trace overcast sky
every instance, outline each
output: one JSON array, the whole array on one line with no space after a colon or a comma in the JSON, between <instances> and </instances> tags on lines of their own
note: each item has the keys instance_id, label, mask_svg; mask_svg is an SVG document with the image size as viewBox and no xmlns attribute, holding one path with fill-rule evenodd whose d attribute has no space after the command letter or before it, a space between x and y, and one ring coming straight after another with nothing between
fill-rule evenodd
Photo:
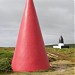
<instances>
[{"instance_id":1,"label":"overcast sky","mask_svg":"<svg viewBox=\"0 0 75 75\"><path fill-rule=\"evenodd\" d=\"M72 0L34 0L34 2L37 13L40 25L43 37L45 44L58 44L58 40L61 34L64 38L65 43L74 43L74 1ZM18 34L20 24L24 8L26 0L0 0L0 46L15 46Z\"/></svg>"}]
</instances>

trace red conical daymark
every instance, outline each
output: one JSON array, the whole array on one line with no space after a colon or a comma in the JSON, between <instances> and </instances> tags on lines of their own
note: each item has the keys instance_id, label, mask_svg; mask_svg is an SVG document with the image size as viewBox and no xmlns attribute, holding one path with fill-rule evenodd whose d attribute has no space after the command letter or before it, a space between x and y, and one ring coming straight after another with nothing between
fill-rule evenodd
<instances>
[{"instance_id":1,"label":"red conical daymark","mask_svg":"<svg viewBox=\"0 0 75 75\"><path fill-rule=\"evenodd\" d=\"M36 71L49 69L49 64L47 56L45 50L45 48L41 32L39 25L38 19L36 13L35 8L33 2L33 0L27 0L26 3L25 9L23 15L20 28L17 42L15 50L12 61L12 67L13 71L25 72Z\"/></svg>"}]
</instances>

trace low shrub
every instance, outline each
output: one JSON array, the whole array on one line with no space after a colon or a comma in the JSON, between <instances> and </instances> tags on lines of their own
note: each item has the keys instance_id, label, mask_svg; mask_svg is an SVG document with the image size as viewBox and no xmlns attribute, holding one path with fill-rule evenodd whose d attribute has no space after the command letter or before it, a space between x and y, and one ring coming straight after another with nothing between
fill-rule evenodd
<instances>
[{"instance_id":1,"label":"low shrub","mask_svg":"<svg viewBox=\"0 0 75 75\"><path fill-rule=\"evenodd\" d=\"M3 72L8 72L12 71L11 66L11 58L4 58L0 59L1 60L0 63L0 71Z\"/></svg>"},{"instance_id":2,"label":"low shrub","mask_svg":"<svg viewBox=\"0 0 75 75\"><path fill-rule=\"evenodd\" d=\"M0 53L0 59L3 58L12 58L13 54L14 53L8 50L1 50Z\"/></svg>"},{"instance_id":3,"label":"low shrub","mask_svg":"<svg viewBox=\"0 0 75 75\"><path fill-rule=\"evenodd\" d=\"M8 72L12 71L11 66L11 62L13 54L14 53L9 50L0 50L0 72Z\"/></svg>"}]
</instances>

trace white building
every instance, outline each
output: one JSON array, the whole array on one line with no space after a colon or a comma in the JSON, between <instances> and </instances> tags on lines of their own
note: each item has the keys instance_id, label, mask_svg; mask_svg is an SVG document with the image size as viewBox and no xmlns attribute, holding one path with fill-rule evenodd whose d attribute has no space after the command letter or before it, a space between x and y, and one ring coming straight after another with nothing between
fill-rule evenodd
<instances>
[{"instance_id":1,"label":"white building","mask_svg":"<svg viewBox=\"0 0 75 75\"><path fill-rule=\"evenodd\" d=\"M58 49L65 48L69 48L69 46L65 46L64 44L64 40L62 36L60 36L59 40L59 44L57 46L53 46L53 48L60 48Z\"/></svg>"}]
</instances>

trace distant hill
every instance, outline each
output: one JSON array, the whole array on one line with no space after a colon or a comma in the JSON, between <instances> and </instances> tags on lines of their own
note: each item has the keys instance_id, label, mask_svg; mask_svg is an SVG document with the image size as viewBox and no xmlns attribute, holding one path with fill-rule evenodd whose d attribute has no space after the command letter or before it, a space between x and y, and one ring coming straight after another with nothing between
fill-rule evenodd
<instances>
[{"instance_id":1,"label":"distant hill","mask_svg":"<svg viewBox=\"0 0 75 75\"><path fill-rule=\"evenodd\" d=\"M75 44L64 44L67 45L71 48L75 48ZM52 45L45 45L46 47L50 47L51 49L54 45L58 45L56 44Z\"/></svg>"},{"instance_id":2,"label":"distant hill","mask_svg":"<svg viewBox=\"0 0 75 75\"><path fill-rule=\"evenodd\" d=\"M75 44L65 44L68 45L72 48L75 48Z\"/></svg>"}]
</instances>

